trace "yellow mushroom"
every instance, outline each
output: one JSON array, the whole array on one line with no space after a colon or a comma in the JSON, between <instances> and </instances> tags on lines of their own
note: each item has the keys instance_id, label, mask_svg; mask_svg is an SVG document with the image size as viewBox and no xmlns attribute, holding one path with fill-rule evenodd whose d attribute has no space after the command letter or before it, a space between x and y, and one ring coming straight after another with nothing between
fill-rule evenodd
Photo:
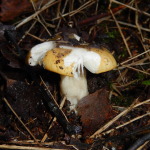
<instances>
[{"instance_id":1,"label":"yellow mushroom","mask_svg":"<svg viewBox=\"0 0 150 150\"><path fill-rule=\"evenodd\" d=\"M103 48L99 49L99 48L86 47L82 46L75 46L77 47L62 45L56 46L56 43L52 42L50 42L42 49L40 46L39 50L36 45L37 50L34 48L31 49L30 56L28 59L29 64L32 66L39 64L42 65L47 70L57 73L61 75L61 79L60 86L61 94L66 96L68 100L69 100L71 104L70 109L74 109L75 111L79 100L88 95L88 90L87 85L86 74L84 68L84 67L92 73L98 74L104 72L109 71L115 68L117 65L115 58L113 56L107 49ZM33 56L36 55L38 56Z\"/></svg>"}]
</instances>

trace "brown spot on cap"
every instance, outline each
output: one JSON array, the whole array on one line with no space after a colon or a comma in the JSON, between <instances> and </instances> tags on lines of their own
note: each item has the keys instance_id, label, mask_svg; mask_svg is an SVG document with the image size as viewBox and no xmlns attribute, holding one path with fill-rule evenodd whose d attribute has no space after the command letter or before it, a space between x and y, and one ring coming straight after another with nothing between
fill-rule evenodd
<instances>
[{"instance_id":1,"label":"brown spot on cap","mask_svg":"<svg viewBox=\"0 0 150 150\"><path fill-rule=\"evenodd\" d=\"M61 66L58 67L61 69L63 69L63 67Z\"/></svg>"},{"instance_id":2,"label":"brown spot on cap","mask_svg":"<svg viewBox=\"0 0 150 150\"><path fill-rule=\"evenodd\" d=\"M60 63L60 60L56 60L56 64Z\"/></svg>"}]
</instances>

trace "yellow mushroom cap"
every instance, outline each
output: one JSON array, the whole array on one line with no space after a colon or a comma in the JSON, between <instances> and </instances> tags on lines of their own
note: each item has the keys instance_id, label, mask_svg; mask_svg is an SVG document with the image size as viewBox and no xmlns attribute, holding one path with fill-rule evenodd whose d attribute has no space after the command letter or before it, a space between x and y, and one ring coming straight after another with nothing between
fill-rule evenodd
<instances>
[{"instance_id":1,"label":"yellow mushroom cap","mask_svg":"<svg viewBox=\"0 0 150 150\"><path fill-rule=\"evenodd\" d=\"M71 62L73 63L67 66L65 65L64 61L65 57L71 53L71 50L70 49L54 48L53 50L49 51L45 54L45 56L42 61L43 67L47 70L63 75L69 76L73 76L73 72L74 62Z\"/></svg>"},{"instance_id":2,"label":"yellow mushroom cap","mask_svg":"<svg viewBox=\"0 0 150 150\"><path fill-rule=\"evenodd\" d=\"M81 45L76 47L63 45L56 45L56 42L52 41L48 41L50 42L45 42L37 45L32 48L27 57L27 62L32 66L39 65L43 64L44 68L48 70L62 75L71 76L77 77L84 73L83 72L83 67L84 67L91 72L96 74L108 71L114 69L117 65L116 61L112 54L105 48L100 48L102 49L97 48L93 48Z\"/></svg>"},{"instance_id":3,"label":"yellow mushroom cap","mask_svg":"<svg viewBox=\"0 0 150 150\"><path fill-rule=\"evenodd\" d=\"M113 56L107 49L103 48L99 50L96 50L99 54L101 57L101 63L99 69L96 73L100 73L104 72L109 71L117 67L117 63L114 57Z\"/></svg>"},{"instance_id":4,"label":"yellow mushroom cap","mask_svg":"<svg viewBox=\"0 0 150 150\"><path fill-rule=\"evenodd\" d=\"M117 65L116 61L112 54L106 49L104 48L100 49L96 48L88 48L65 46L61 46L61 48L55 48L52 50L47 52L42 61L44 68L48 70L62 75L78 77L79 75L83 73L83 67L84 67L91 72L96 74L104 72L109 71L115 68Z\"/></svg>"},{"instance_id":5,"label":"yellow mushroom cap","mask_svg":"<svg viewBox=\"0 0 150 150\"><path fill-rule=\"evenodd\" d=\"M88 55L84 57L84 62L85 60L84 64L85 68L89 70L90 72L98 74L100 73L109 71L115 68L116 68L117 64L115 59L111 53L105 48L97 49L99 48L89 48L87 54Z\"/></svg>"}]
</instances>

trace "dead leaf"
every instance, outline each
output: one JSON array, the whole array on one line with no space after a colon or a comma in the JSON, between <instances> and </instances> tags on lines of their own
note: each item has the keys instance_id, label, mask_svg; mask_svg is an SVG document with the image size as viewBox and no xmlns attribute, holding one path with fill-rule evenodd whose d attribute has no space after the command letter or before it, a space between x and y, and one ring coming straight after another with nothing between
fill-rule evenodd
<instances>
[{"instance_id":1,"label":"dead leaf","mask_svg":"<svg viewBox=\"0 0 150 150\"><path fill-rule=\"evenodd\" d=\"M80 101L78 105L77 110L80 117L81 115L81 119L83 130L83 134L84 136L88 136L95 132L97 130L107 121L112 117L114 113L113 112L111 105L109 103L109 92L104 88L97 91L96 92L85 97L81 100Z\"/></svg>"},{"instance_id":2,"label":"dead leaf","mask_svg":"<svg viewBox=\"0 0 150 150\"><path fill-rule=\"evenodd\" d=\"M2 0L0 4L1 13L0 14L0 21L4 22L9 21L15 19L15 17L17 17L23 13L25 12L29 12L33 11L32 5L30 1L28 0L11 0L13 1L9 0ZM36 2L35 5L38 5L42 2L38 0L37 2L35 1ZM41 3L44 4L49 0L45 0Z\"/></svg>"},{"instance_id":3,"label":"dead leaf","mask_svg":"<svg viewBox=\"0 0 150 150\"><path fill-rule=\"evenodd\" d=\"M31 7L32 6L30 2L28 0L24 0L20 1L21 0L10 1L6 0L2 0L0 7L1 7L0 20L0 21L4 22L12 20L16 17L18 16L23 12L27 11L29 7Z\"/></svg>"}]
</instances>

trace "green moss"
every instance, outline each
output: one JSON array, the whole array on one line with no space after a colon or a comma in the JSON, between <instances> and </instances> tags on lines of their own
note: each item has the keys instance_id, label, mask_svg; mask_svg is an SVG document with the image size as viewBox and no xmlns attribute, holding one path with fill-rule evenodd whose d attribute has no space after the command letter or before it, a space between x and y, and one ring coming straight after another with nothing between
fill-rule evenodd
<instances>
[{"instance_id":1,"label":"green moss","mask_svg":"<svg viewBox=\"0 0 150 150\"><path fill-rule=\"evenodd\" d=\"M125 47L121 52L120 50L120 57L122 58L126 58L128 55L128 53Z\"/></svg>"},{"instance_id":2,"label":"green moss","mask_svg":"<svg viewBox=\"0 0 150 150\"><path fill-rule=\"evenodd\" d=\"M141 83L144 85L150 85L150 80L146 80Z\"/></svg>"},{"instance_id":3,"label":"green moss","mask_svg":"<svg viewBox=\"0 0 150 150\"><path fill-rule=\"evenodd\" d=\"M140 84L141 86L145 86L143 85L148 86L150 85L150 80L145 74L141 73L138 72L136 75L136 77L139 85Z\"/></svg>"},{"instance_id":4,"label":"green moss","mask_svg":"<svg viewBox=\"0 0 150 150\"><path fill-rule=\"evenodd\" d=\"M115 31L107 32L108 37L112 39L114 39L118 37L119 36L119 32L117 30L113 30Z\"/></svg>"}]
</instances>

